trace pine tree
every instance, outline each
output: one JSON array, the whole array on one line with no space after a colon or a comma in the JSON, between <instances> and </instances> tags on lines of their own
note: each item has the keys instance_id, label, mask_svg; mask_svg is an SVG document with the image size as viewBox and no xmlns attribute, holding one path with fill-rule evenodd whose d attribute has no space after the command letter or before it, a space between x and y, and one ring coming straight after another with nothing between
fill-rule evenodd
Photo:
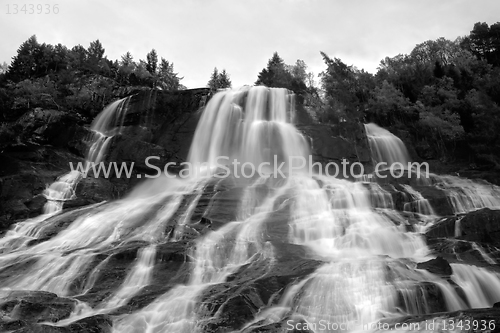
<instances>
[{"instance_id":1,"label":"pine tree","mask_svg":"<svg viewBox=\"0 0 500 333\"><path fill-rule=\"evenodd\" d=\"M257 85L264 85L270 87L279 87L288 88L290 84L292 77L291 73L287 70L286 66L282 58L278 54L277 52L274 52L273 56L268 62L267 67L262 70L258 75L258 80L254 83Z\"/></svg>"},{"instance_id":2,"label":"pine tree","mask_svg":"<svg viewBox=\"0 0 500 333\"><path fill-rule=\"evenodd\" d=\"M210 88L211 91L217 91L218 89L218 79L219 75L217 67L215 67L214 70L211 75L210 79L207 84L207 87Z\"/></svg>"},{"instance_id":3,"label":"pine tree","mask_svg":"<svg viewBox=\"0 0 500 333\"><path fill-rule=\"evenodd\" d=\"M220 73L217 68L218 67L215 67L207 84L207 85L210 89L210 90L214 92L220 89L222 89L231 88L232 84L229 78L229 76L225 69L224 69Z\"/></svg>"},{"instance_id":4,"label":"pine tree","mask_svg":"<svg viewBox=\"0 0 500 333\"><path fill-rule=\"evenodd\" d=\"M218 78L218 83L219 89L222 89L231 88L232 84L228 74L225 69L223 69Z\"/></svg>"},{"instance_id":5,"label":"pine tree","mask_svg":"<svg viewBox=\"0 0 500 333\"><path fill-rule=\"evenodd\" d=\"M174 64L170 62L163 58L161 58L158 76L158 84L160 88L167 90L179 90L184 88L180 83L181 78L178 77L178 73L174 73Z\"/></svg>"},{"instance_id":6,"label":"pine tree","mask_svg":"<svg viewBox=\"0 0 500 333\"><path fill-rule=\"evenodd\" d=\"M8 78L16 82L29 78L33 77L38 70L36 66L40 50L40 45L37 40L36 35L33 35L18 48L17 54L13 59L10 66L7 74Z\"/></svg>"},{"instance_id":7,"label":"pine tree","mask_svg":"<svg viewBox=\"0 0 500 333\"><path fill-rule=\"evenodd\" d=\"M151 74L155 74L157 70L158 60L158 58L157 53L155 49L152 49L147 55L147 63L146 68Z\"/></svg>"},{"instance_id":8,"label":"pine tree","mask_svg":"<svg viewBox=\"0 0 500 333\"><path fill-rule=\"evenodd\" d=\"M95 41L90 43L90 45L87 51L87 61L88 69L92 72L96 73L100 72L101 67L100 69L101 60L102 60L104 56L105 50L99 40L98 39Z\"/></svg>"},{"instance_id":9,"label":"pine tree","mask_svg":"<svg viewBox=\"0 0 500 333\"><path fill-rule=\"evenodd\" d=\"M133 57L129 51L127 51L126 54L122 55L121 58L120 65L123 66L129 66L133 64Z\"/></svg>"}]
</instances>

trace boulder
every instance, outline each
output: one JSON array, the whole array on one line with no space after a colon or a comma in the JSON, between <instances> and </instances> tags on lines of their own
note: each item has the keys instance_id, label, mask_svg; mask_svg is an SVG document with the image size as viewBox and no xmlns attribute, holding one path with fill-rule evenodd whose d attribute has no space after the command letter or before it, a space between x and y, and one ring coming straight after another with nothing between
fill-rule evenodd
<instances>
[{"instance_id":1,"label":"boulder","mask_svg":"<svg viewBox=\"0 0 500 333\"><path fill-rule=\"evenodd\" d=\"M451 267L447 260L440 256L438 256L434 259L432 259L428 261L420 263L417 264L417 269L424 269L432 273L445 276L450 276L453 272Z\"/></svg>"},{"instance_id":2,"label":"boulder","mask_svg":"<svg viewBox=\"0 0 500 333\"><path fill-rule=\"evenodd\" d=\"M0 323L0 329L3 331L17 330L35 323L42 322L56 322L69 316L77 302L72 299L61 297L49 292L39 291L0 291L0 310L1 314Z\"/></svg>"},{"instance_id":3,"label":"boulder","mask_svg":"<svg viewBox=\"0 0 500 333\"><path fill-rule=\"evenodd\" d=\"M332 162L338 165L339 176L342 176L343 172L342 160L346 160L350 163L346 166L349 168L353 163L358 162L363 165L365 173L372 171L370 150L363 125L355 123L341 123L336 125L327 125L317 124L298 127L303 133L309 141L311 152L315 161L320 162L323 166L323 175L325 172L325 167L327 163ZM330 175L335 173L335 169L332 165L329 170ZM350 177L350 170L347 168L346 174ZM357 168L354 173L360 173Z\"/></svg>"},{"instance_id":4,"label":"boulder","mask_svg":"<svg viewBox=\"0 0 500 333\"><path fill-rule=\"evenodd\" d=\"M426 231L426 236L429 238L446 238L444 237L455 238L455 225L458 218L455 216L451 217L443 218L439 220Z\"/></svg>"},{"instance_id":5,"label":"boulder","mask_svg":"<svg viewBox=\"0 0 500 333\"><path fill-rule=\"evenodd\" d=\"M488 208L485 208L466 214L460 223L461 231L461 238L466 240L491 244L496 246L500 245L500 210L492 210Z\"/></svg>"}]
</instances>

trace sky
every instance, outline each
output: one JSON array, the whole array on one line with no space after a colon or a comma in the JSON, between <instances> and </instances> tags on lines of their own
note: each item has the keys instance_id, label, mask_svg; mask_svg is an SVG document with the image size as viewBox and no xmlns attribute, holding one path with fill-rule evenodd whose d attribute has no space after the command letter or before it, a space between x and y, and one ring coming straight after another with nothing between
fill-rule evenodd
<instances>
[{"instance_id":1,"label":"sky","mask_svg":"<svg viewBox=\"0 0 500 333\"><path fill-rule=\"evenodd\" d=\"M184 79L180 82L189 88L205 87L215 66L228 72L234 87L255 83L259 72L264 68L274 52L278 52L287 64L293 64L298 59L304 60L315 76L326 68L319 51L323 51L331 58L336 57L348 64L375 74L381 59L411 52L417 44L442 37L453 40L458 37L468 35L476 22L497 23L500 19L500 0L492 0L274 0L166 0L162 1L112 0L33 0L26 2L15 0L0 0L0 63L9 63L22 43L35 34L40 43L63 44L70 48L79 44L87 48L92 41L99 39L105 49L105 56L114 61L129 50L136 61L146 58L146 54L154 48L158 55L174 63L174 69ZM34 4L34 14L21 12L22 4ZM43 6L42 14L37 14L39 4ZM19 12L14 15L16 3ZM53 12L57 4L58 13Z\"/></svg>"}]
</instances>

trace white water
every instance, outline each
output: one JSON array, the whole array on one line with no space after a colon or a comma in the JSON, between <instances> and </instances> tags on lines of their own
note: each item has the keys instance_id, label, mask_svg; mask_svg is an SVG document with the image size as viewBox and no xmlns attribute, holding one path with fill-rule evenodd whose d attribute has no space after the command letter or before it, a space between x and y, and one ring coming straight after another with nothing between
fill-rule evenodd
<instances>
[{"instance_id":1,"label":"white water","mask_svg":"<svg viewBox=\"0 0 500 333\"><path fill-rule=\"evenodd\" d=\"M372 153L372 157L375 163L383 162L387 163L387 168L391 167L392 164L397 163L401 163L404 169L408 169L408 164L410 160L409 154L403 142L397 136L373 123L365 124L365 128L369 143Z\"/></svg>"},{"instance_id":2,"label":"white water","mask_svg":"<svg viewBox=\"0 0 500 333\"><path fill-rule=\"evenodd\" d=\"M102 161L107 151L110 140L115 134L120 132L122 127L130 96L116 101L107 106L93 121L90 128L92 134L89 140L89 149L85 163L85 168L89 168L89 163L93 163L97 164ZM44 191L44 196L48 199L43 209L44 214L54 214L60 212L63 208L64 201L75 199L75 189L81 179L82 175L79 171L75 170L61 176Z\"/></svg>"},{"instance_id":3,"label":"white water","mask_svg":"<svg viewBox=\"0 0 500 333\"><path fill-rule=\"evenodd\" d=\"M494 265L498 264L497 263L480 245L474 242L472 242L472 248L479 252L483 259L488 263Z\"/></svg>"},{"instance_id":4,"label":"white water","mask_svg":"<svg viewBox=\"0 0 500 333\"><path fill-rule=\"evenodd\" d=\"M188 159L193 164L207 163L209 167L215 167L221 164L231 164L235 158L242 164L247 162L251 163L256 167L267 162L270 169L274 164L286 163L282 170L288 170L290 159L294 157L307 157L309 151L307 141L290 122L294 113L292 98L287 94L285 89L258 87L236 91L227 91L216 94L208 104L196 130ZM229 157L227 159L216 159L221 156Z\"/></svg>"},{"instance_id":5,"label":"white water","mask_svg":"<svg viewBox=\"0 0 500 333\"><path fill-rule=\"evenodd\" d=\"M407 203L405 203L404 207L404 211L412 212L416 212L423 215L436 215L430 204L428 200L423 197L420 192L419 192L414 189L409 185L401 184L404 189L410 196L411 200Z\"/></svg>"},{"instance_id":6,"label":"white water","mask_svg":"<svg viewBox=\"0 0 500 333\"><path fill-rule=\"evenodd\" d=\"M43 194L47 198L47 202L43 208L43 214L37 217L20 222L13 226L0 241L0 247L5 251L10 251L20 248L25 247L29 241L39 238L46 228L57 223L57 219L52 219L49 224L48 219L61 212L66 201L71 200L75 198L75 190L79 182L82 178L80 171L74 170L59 177L56 181L46 188ZM113 135L117 134L121 129L127 108L129 97L115 101L107 106L95 119L91 125L91 136L89 139L89 149L85 163L85 168L89 168L89 163L97 163L101 162L107 151L108 144Z\"/></svg>"},{"instance_id":7,"label":"white water","mask_svg":"<svg viewBox=\"0 0 500 333\"><path fill-rule=\"evenodd\" d=\"M437 187L445 191L452 206L454 213L463 213L472 211L483 208L500 209L500 189L499 187L484 181L480 182L474 182L471 180L449 175L444 176L432 175L433 181Z\"/></svg>"},{"instance_id":8,"label":"white water","mask_svg":"<svg viewBox=\"0 0 500 333\"><path fill-rule=\"evenodd\" d=\"M305 248L309 257L320 262L315 272L292 281L279 299L263 308L243 327L250 329L289 318L314 323L323 320L333 323L348 323L353 331L360 330L364 324L408 314L423 314L430 311L422 284L429 282L438 287L449 311L489 304L500 299L492 288L500 289L498 276L482 268L452 264L454 281L465 290L468 304L460 298L454 286L441 277L415 268L416 263L433 258L422 236L403 227L407 220L403 214L395 210L390 192L377 184L365 184L328 177L307 175L299 169L283 178L232 179L233 183L243 188L241 196L233 199L239 202L237 218L195 239L189 251L189 280L170 289L147 306L132 313L114 317L113 331L118 333L137 332L203 332L205 324L218 319L219 313L208 315L211 306L200 301L242 269L264 275L272 273L278 259L274 239L268 240L268 223L286 223L289 233L281 235L279 241ZM97 256L136 242L140 244L136 259L121 282L109 297L93 308L81 301L69 318L56 324L62 326L86 316L110 312L125 305L145 287L151 284L157 258L157 250L160 243L181 241L207 185L211 181L210 174L218 165L217 156L223 156L256 165L267 161L269 167L282 162L288 163L291 156L308 157L309 151L305 138L293 125L293 100L285 90L256 87L238 91L227 91L216 94L208 104L200 120L189 156L191 163L207 163L209 172L189 179L154 179L141 184L123 199L89 209L56 235L41 243L12 251L6 242L0 260L0 269L25 263L26 267L9 278L1 285L5 289L45 290L68 296L86 294L91 290L111 256L96 264ZM376 158L395 161L409 160L396 137L367 124ZM408 185L405 190L416 204L415 210L428 216L435 215L420 193ZM486 204L494 204L498 198L495 191L483 192L471 182L471 197ZM100 144L88 154L98 159L113 131L99 136ZM165 234L166 225L175 218L177 224L172 234ZM87 282L81 288L75 288L75 279L83 277ZM103 116L97 123L102 124L108 118ZM425 224L427 220L422 218L415 223ZM276 221L275 214L286 220ZM34 233L32 240L41 235Z\"/></svg>"},{"instance_id":9,"label":"white water","mask_svg":"<svg viewBox=\"0 0 500 333\"><path fill-rule=\"evenodd\" d=\"M484 268L461 264L451 264L453 271L452 280L463 289L470 307L474 308L491 307L496 302L500 301L500 278L499 274L491 272Z\"/></svg>"}]
</instances>

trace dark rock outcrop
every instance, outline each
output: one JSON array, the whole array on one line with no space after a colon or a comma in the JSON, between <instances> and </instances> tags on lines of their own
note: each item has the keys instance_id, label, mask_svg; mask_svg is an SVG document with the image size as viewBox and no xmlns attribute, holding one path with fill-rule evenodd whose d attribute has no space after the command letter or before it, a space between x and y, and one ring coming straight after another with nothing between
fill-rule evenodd
<instances>
[{"instance_id":1,"label":"dark rock outcrop","mask_svg":"<svg viewBox=\"0 0 500 333\"><path fill-rule=\"evenodd\" d=\"M484 208L479 210L467 213L462 217L452 216L454 217L445 218L439 221L426 232L426 236L432 238L440 237L442 238L449 237L453 238L458 231L458 239L495 245L500 244L500 211L487 208ZM456 225L459 219L459 226Z\"/></svg>"},{"instance_id":2,"label":"dark rock outcrop","mask_svg":"<svg viewBox=\"0 0 500 333\"><path fill-rule=\"evenodd\" d=\"M3 126L0 130L0 218L0 228L8 227L13 221L39 215L46 201L42 194L46 187L62 175L70 171L69 161L75 164L84 161L88 148L90 121L70 112L57 110L46 110L38 108L27 112L14 122ZM149 163L162 169L168 161L181 162L186 159L194 131L196 127L199 108L204 105L209 89L194 89L175 92L151 90L133 91L128 105L122 133L114 137L108 151L106 162L125 163L130 166L134 163L134 169L129 179L124 173L118 178L113 167L108 177L95 178L90 176L83 179L76 188L76 199L65 204L68 208L119 198L138 182L137 173L157 173L145 164L146 157L155 156Z\"/></svg>"},{"instance_id":3,"label":"dark rock outcrop","mask_svg":"<svg viewBox=\"0 0 500 333\"><path fill-rule=\"evenodd\" d=\"M0 311L1 315L0 322L0 330L7 331L22 329L39 322L56 322L69 316L77 301L71 299L59 297L55 294L41 291L2 291L0 294Z\"/></svg>"},{"instance_id":4,"label":"dark rock outcrop","mask_svg":"<svg viewBox=\"0 0 500 333\"><path fill-rule=\"evenodd\" d=\"M424 269L432 273L440 275L449 276L453 273L452 269L450 265L447 260L440 256L438 256L434 259L432 259L426 262L418 263L417 266L418 269Z\"/></svg>"},{"instance_id":5,"label":"dark rock outcrop","mask_svg":"<svg viewBox=\"0 0 500 333\"><path fill-rule=\"evenodd\" d=\"M325 174L325 167L327 163L334 162L338 167L339 173L339 177L343 176L343 167L341 164L344 159L349 162L348 167L350 167L353 163L358 162L362 164L365 172L372 172L372 165L370 149L363 124L354 123L341 123L336 125L323 125L317 124L298 127L309 140L312 154L314 161L320 162L323 166L323 174ZM329 170L330 175L335 174L335 167L331 166ZM357 169L353 171L356 174L361 171ZM350 169L345 173L350 176Z\"/></svg>"},{"instance_id":6,"label":"dark rock outcrop","mask_svg":"<svg viewBox=\"0 0 500 333\"><path fill-rule=\"evenodd\" d=\"M461 239L495 245L500 245L500 211L486 208L480 210L468 213L460 222L461 235Z\"/></svg>"}]
</instances>

